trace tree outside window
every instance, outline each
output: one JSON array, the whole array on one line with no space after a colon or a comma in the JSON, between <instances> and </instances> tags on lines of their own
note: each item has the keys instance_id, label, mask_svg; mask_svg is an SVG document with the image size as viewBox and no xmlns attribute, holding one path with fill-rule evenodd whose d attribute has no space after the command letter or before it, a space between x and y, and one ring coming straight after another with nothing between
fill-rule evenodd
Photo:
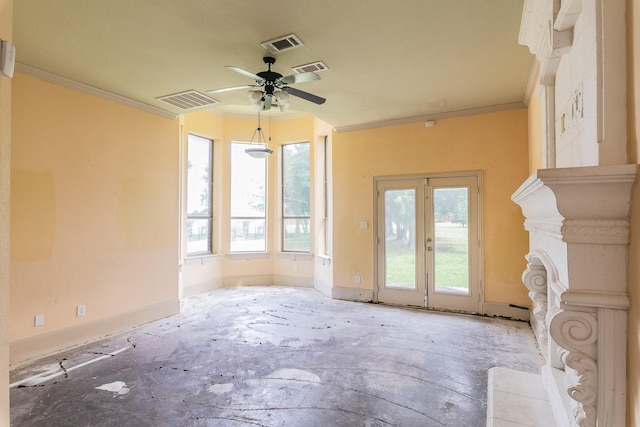
<instances>
[{"instance_id":1,"label":"tree outside window","mask_svg":"<svg viewBox=\"0 0 640 427\"><path fill-rule=\"evenodd\" d=\"M212 140L189 134L188 138L187 171L187 256L212 253L212 196Z\"/></svg>"},{"instance_id":2,"label":"tree outside window","mask_svg":"<svg viewBox=\"0 0 640 427\"><path fill-rule=\"evenodd\" d=\"M282 241L283 251L304 252L310 252L310 146L308 142L282 145L282 189L283 193L282 200L283 224L282 228L283 232Z\"/></svg>"}]
</instances>

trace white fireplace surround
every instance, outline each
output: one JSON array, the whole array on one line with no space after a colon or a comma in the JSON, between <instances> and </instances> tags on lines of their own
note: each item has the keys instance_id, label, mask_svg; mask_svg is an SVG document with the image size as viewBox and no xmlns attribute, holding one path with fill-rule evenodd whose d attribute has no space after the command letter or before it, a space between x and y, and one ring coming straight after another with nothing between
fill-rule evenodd
<instances>
[{"instance_id":1,"label":"white fireplace surround","mask_svg":"<svg viewBox=\"0 0 640 427\"><path fill-rule=\"evenodd\" d=\"M637 165L620 165L537 170L511 197L522 209L530 241L527 268L523 274L523 281L533 302L532 326L546 360L542 376L558 426L624 426L626 413L626 332L629 301L626 291L631 187L635 180Z\"/></svg>"}]
</instances>

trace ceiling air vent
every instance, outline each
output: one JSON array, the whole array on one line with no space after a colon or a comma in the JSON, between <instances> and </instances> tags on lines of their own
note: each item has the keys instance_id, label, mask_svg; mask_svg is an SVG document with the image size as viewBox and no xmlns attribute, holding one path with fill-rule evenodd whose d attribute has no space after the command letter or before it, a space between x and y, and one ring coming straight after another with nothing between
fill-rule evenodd
<instances>
[{"instance_id":1,"label":"ceiling air vent","mask_svg":"<svg viewBox=\"0 0 640 427\"><path fill-rule=\"evenodd\" d=\"M311 63L297 66L291 68L297 73L314 72L318 73L317 72L323 71L328 69L328 67L321 61Z\"/></svg>"},{"instance_id":2,"label":"ceiling air vent","mask_svg":"<svg viewBox=\"0 0 640 427\"><path fill-rule=\"evenodd\" d=\"M165 102L175 107L185 110L202 107L219 103L220 101L214 98L208 96L195 90L191 90L183 92L162 96L155 99Z\"/></svg>"},{"instance_id":3,"label":"ceiling air vent","mask_svg":"<svg viewBox=\"0 0 640 427\"><path fill-rule=\"evenodd\" d=\"M283 36L278 38L261 43L261 46L273 54L292 49L300 47L304 45L300 39L294 34Z\"/></svg>"}]
</instances>

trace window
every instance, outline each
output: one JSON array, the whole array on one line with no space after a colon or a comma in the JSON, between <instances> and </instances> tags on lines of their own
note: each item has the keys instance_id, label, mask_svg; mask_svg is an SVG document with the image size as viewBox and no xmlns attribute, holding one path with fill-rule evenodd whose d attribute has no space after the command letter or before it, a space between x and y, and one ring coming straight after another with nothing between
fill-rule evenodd
<instances>
[{"instance_id":1,"label":"window","mask_svg":"<svg viewBox=\"0 0 640 427\"><path fill-rule=\"evenodd\" d=\"M322 206L323 216L321 226L322 234L321 232L322 238L319 248L322 255L329 255L329 230L328 219L329 213L328 202L329 198L328 189L328 137L324 135L322 142L322 148L320 151L322 154L321 162L322 168L321 167L322 179Z\"/></svg>"},{"instance_id":2,"label":"window","mask_svg":"<svg viewBox=\"0 0 640 427\"><path fill-rule=\"evenodd\" d=\"M189 134L188 138L187 191L187 256L212 253L212 159L213 155L212 148L212 140Z\"/></svg>"},{"instance_id":3,"label":"window","mask_svg":"<svg viewBox=\"0 0 640 427\"><path fill-rule=\"evenodd\" d=\"M231 146L231 213L230 236L230 252L266 252L266 159L253 158L244 152L249 143L233 142Z\"/></svg>"},{"instance_id":4,"label":"window","mask_svg":"<svg viewBox=\"0 0 640 427\"><path fill-rule=\"evenodd\" d=\"M282 145L282 203L283 221L282 228L283 232L282 241L282 251L310 252L310 146L309 142Z\"/></svg>"}]
</instances>

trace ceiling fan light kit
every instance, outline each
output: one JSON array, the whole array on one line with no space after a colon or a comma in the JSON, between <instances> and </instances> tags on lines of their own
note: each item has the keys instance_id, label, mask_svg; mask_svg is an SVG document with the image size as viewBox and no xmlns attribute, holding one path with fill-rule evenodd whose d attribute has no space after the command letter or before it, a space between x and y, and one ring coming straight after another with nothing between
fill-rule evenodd
<instances>
[{"instance_id":1,"label":"ceiling fan light kit","mask_svg":"<svg viewBox=\"0 0 640 427\"><path fill-rule=\"evenodd\" d=\"M289 94L298 97L319 105L324 103L326 99L310 93L289 86L287 85L306 82L320 80L320 76L311 71L284 76L281 74L271 70L271 67L276 61L275 57L265 56L262 61L267 65L268 69L255 74L236 66L226 66L226 68L253 79L256 84L217 89L209 91L207 93L217 93L243 89L262 88L258 91L252 89L249 94L249 100L253 108L257 110L269 110L272 106L274 100L281 111L285 111L290 105L289 98Z\"/></svg>"},{"instance_id":2,"label":"ceiling fan light kit","mask_svg":"<svg viewBox=\"0 0 640 427\"><path fill-rule=\"evenodd\" d=\"M248 99L251 107L258 112L258 124L251 138L249 146L244 152L255 158L265 158L272 154L273 150L269 149L267 142L264 137L260 123L260 112L269 110L276 105L282 113L290 107L290 95L298 97L319 105L323 104L327 99L287 86L293 84L321 80L319 76L312 71L308 71L285 76L270 69L276 61L275 57L265 56L262 61L267 65L268 69L255 74L236 66L226 66L226 68L253 79L255 84L211 90L207 93L217 93L249 88ZM303 44L298 40L293 40L287 36L285 41ZM253 141L257 135L257 142Z\"/></svg>"}]
</instances>

